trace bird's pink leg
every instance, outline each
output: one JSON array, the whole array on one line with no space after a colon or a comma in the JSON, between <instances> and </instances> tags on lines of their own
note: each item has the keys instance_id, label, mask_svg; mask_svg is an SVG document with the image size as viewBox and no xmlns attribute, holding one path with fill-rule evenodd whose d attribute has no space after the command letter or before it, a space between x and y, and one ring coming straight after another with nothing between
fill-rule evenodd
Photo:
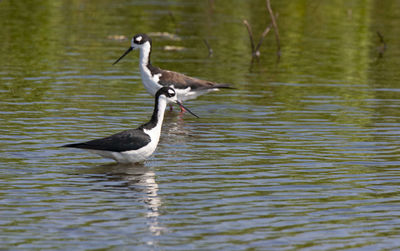
<instances>
[{"instance_id":1,"label":"bird's pink leg","mask_svg":"<svg viewBox=\"0 0 400 251\"><path fill-rule=\"evenodd\" d=\"M186 111L185 110L181 105L180 107L180 114L182 114Z\"/></svg>"}]
</instances>

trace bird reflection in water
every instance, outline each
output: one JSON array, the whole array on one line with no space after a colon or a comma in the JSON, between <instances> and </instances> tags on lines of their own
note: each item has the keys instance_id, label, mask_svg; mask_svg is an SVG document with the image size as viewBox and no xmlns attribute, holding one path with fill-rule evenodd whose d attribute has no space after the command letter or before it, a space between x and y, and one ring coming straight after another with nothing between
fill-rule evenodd
<instances>
[{"instance_id":1,"label":"bird reflection in water","mask_svg":"<svg viewBox=\"0 0 400 251\"><path fill-rule=\"evenodd\" d=\"M192 131L186 128L188 126L182 113L177 116L175 115L170 111L166 111L166 115L164 118L164 126L162 130L164 135L160 138L160 142L167 142L170 144L179 143L185 142L187 137L193 136L189 133ZM164 139L167 139L167 141L164 141ZM169 137L172 136L174 137Z\"/></svg>"},{"instance_id":2,"label":"bird reflection in water","mask_svg":"<svg viewBox=\"0 0 400 251\"><path fill-rule=\"evenodd\" d=\"M160 213L159 212L162 202L158 194L159 188L155 178L156 176L154 171L150 168L142 164L125 165L121 164L108 164L95 167L85 171L85 173L96 174L95 178L99 178L98 174L104 174L104 177L109 181L105 187L110 188L110 187L119 188L126 188L137 193L132 197L138 200L136 201L144 202L147 207L146 217L149 230L153 235L157 236L166 230L160 225L159 220ZM115 181L115 184L111 183Z\"/></svg>"}]
</instances>

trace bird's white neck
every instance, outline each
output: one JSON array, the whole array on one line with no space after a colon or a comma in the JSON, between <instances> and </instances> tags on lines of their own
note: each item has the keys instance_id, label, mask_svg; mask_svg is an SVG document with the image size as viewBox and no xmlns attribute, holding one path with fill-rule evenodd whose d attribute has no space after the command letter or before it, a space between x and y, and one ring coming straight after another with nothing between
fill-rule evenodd
<instances>
[{"instance_id":1,"label":"bird's white neck","mask_svg":"<svg viewBox=\"0 0 400 251\"><path fill-rule=\"evenodd\" d=\"M158 84L159 79L161 76L161 74L152 74L151 69L155 69L154 68L151 64L150 60L151 50L151 46L150 42L146 42L140 49L140 54L139 65L142 81L147 91L154 97L157 90L162 87Z\"/></svg>"},{"instance_id":2,"label":"bird's white neck","mask_svg":"<svg viewBox=\"0 0 400 251\"><path fill-rule=\"evenodd\" d=\"M145 125L144 126L144 132L148 134L151 138L151 141L154 147L154 150L157 145L160 137L163 120L166 106L167 106L167 101L165 96L164 96L159 97L159 98L152 116L151 120Z\"/></svg>"},{"instance_id":3,"label":"bird's white neck","mask_svg":"<svg viewBox=\"0 0 400 251\"><path fill-rule=\"evenodd\" d=\"M142 68L147 66L150 62L151 46L152 45L148 42L146 42L140 49L140 57L139 64L141 71L142 69Z\"/></svg>"}]
</instances>

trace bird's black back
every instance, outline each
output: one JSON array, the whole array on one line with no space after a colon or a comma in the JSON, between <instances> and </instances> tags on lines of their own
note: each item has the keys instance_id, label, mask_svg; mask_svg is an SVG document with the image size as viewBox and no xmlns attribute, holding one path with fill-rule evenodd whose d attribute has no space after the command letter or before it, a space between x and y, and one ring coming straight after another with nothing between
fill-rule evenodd
<instances>
[{"instance_id":1,"label":"bird's black back","mask_svg":"<svg viewBox=\"0 0 400 251\"><path fill-rule=\"evenodd\" d=\"M98 150L110 151L117 152L121 152L139 149L147 145L151 141L150 136L145 133L139 128L137 129L126 130L104 138L98 139L93 140L81 143L78 143L63 145L63 147L69 147L85 149Z\"/></svg>"}]
</instances>

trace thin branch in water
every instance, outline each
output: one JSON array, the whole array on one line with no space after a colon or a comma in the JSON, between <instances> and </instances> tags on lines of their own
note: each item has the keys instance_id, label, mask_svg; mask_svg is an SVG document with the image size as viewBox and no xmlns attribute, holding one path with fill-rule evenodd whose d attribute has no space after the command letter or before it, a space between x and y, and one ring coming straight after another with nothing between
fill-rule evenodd
<instances>
[{"instance_id":1,"label":"thin branch in water","mask_svg":"<svg viewBox=\"0 0 400 251\"><path fill-rule=\"evenodd\" d=\"M203 39L204 42L208 49L208 57L212 57L213 55L213 50L209 44L207 40L208 39Z\"/></svg>"},{"instance_id":2,"label":"thin branch in water","mask_svg":"<svg viewBox=\"0 0 400 251\"><path fill-rule=\"evenodd\" d=\"M247 29L250 40L252 53L252 54L254 58L255 49L254 40L252 30L250 25L247 20L243 20L243 22Z\"/></svg>"},{"instance_id":3,"label":"thin branch in water","mask_svg":"<svg viewBox=\"0 0 400 251\"><path fill-rule=\"evenodd\" d=\"M176 26L176 20L172 12L172 10L171 12L169 9L168 14L173 24Z\"/></svg>"},{"instance_id":4,"label":"thin branch in water","mask_svg":"<svg viewBox=\"0 0 400 251\"><path fill-rule=\"evenodd\" d=\"M257 45L258 46L255 46L254 41L254 39L251 27L247 20L243 20L243 24L244 23L246 27L250 38L252 53L252 60L251 62L253 63L255 57L258 61L261 54L260 49L260 48L264 39L266 36L270 31L273 25L272 22L268 25L261 35L260 39ZM277 13L276 18L279 16Z\"/></svg>"},{"instance_id":5,"label":"thin branch in water","mask_svg":"<svg viewBox=\"0 0 400 251\"><path fill-rule=\"evenodd\" d=\"M377 48L378 50L378 54L379 52L378 56L379 58L383 57L383 55L387 48L387 45L382 34L378 31L377 30L377 34L380 40L380 44L378 48Z\"/></svg>"},{"instance_id":6,"label":"thin branch in water","mask_svg":"<svg viewBox=\"0 0 400 251\"><path fill-rule=\"evenodd\" d=\"M255 49L256 53L260 53L259 50L263 41L266 36L270 31L272 27L272 21L266 28L262 34L258 44L257 45ZM276 17L277 19L279 15L279 14L277 12Z\"/></svg>"},{"instance_id":7,"label":"thin branch in water","mask_svg":"<svg viewBox=\"0 0 400 251\"><path fill-rule=\"evenodd\" d=\"M266 35L270 32L271 28L272 25L270 24L264 31L262 34L258 44L257 45L255 49L257 53L258 52L259 54L259 50L264 39Z\"/></svg>"},{"instance_id":8,"label":"thin branch in water","mask_svg":"<svg viewBox=\"0 0 400 251\"><path fill-rule=\"evenodd\" d=\"M210 8L210 11L213 12L214 12L215 6L215 1L213 0L208 0L208 4Z\"/></svg>"},{"instance_id":9,"label":"thin branch in water","mask_svg":"<svg viewBox=\"0 0 400 251\"><path fill-rule=\"evenodd\" d=\"M274 30L277 46L277 53L279 59L281 54L280 45L280 39L278 27L276 21L276 19L273 12L271 7L270 0L266 0L266 2L267 8L271 18L272 23Z\"/></svg>"}]
</instances>

